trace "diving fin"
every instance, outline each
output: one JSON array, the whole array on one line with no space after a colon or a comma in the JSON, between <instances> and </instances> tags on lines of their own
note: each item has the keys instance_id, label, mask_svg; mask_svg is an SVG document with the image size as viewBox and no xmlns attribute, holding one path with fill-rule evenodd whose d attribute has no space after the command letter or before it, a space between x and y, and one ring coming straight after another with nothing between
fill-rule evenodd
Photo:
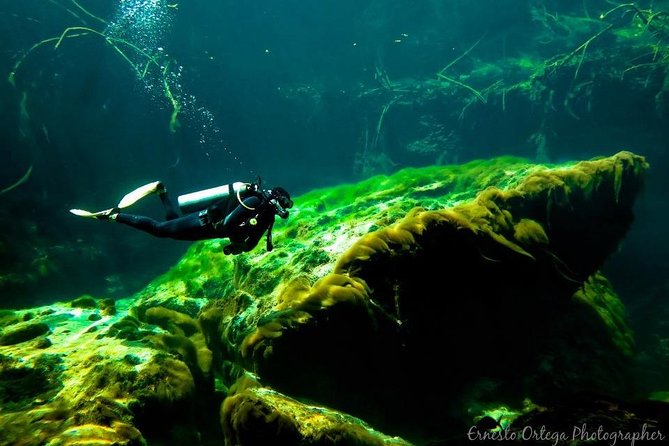
<instances>
[{"instance_id":1,"label":"diving fin","mask_svg":"<svg viewBox=\"0 0 669 446\"><path fill-rule=\"evenodd\" d=\"M110 218L113 214L118 213L118 208L112 208L94 213L84 210L78 209L70 209L70 212L75 215L82 217L106 220Z\"/></svg>"},{"instance_id":2,"label":"diving fin","mask_svg":"<svg viewBox=\"0 0 669 446\"><path fill-rule=\"evenodd\" d=\"M163 191L164 187L160 181L156 181L142 186L125 195L121 200L117 206L117 208L122 209L130 206L134 204L141 199L151 194Z\"/></svg>"}]
</instances>

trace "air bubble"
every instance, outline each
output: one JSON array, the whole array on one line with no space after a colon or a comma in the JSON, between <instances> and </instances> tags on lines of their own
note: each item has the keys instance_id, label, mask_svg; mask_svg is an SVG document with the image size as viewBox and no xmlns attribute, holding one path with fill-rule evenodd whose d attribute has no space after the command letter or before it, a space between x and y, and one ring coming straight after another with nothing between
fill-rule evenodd
<instances>
[{"instance_id":1,"label":"air bubble","mask_svg":"<svg viewBox=\"0 0 669 446\"><path fill-rule=\"evenodd\" d=\"M141 80L145 93L162 108L172 110L172 99L180 105L178 120L198 130L198 139L203 148L201 153L209 159L223 153L232 159L232 153L224 144L220 129L216 124L216 119L210 111L200 104L196 97L186 92L180 80L185 67L170 59L167 40L174 20L176 8L165 8L165 0L118 0L118 12L105 31L105 34L118 39L122 39L143 50L147 54L153 54L159 65L151 64ZM139 71L144 72L147 62L146 58L142 56L141 60L133 60ZM236 155L234 160L242 164ZM165 97L169 94L169 100Z\"/></svg>"}]
</instances>

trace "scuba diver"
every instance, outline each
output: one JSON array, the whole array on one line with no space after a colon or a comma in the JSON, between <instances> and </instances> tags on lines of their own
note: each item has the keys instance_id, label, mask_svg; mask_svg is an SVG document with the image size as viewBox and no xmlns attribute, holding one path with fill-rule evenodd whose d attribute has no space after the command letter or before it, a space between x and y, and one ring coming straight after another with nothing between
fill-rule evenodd
<instances>
[{"instance_id":1,"label":"scuba diver","mask_svg":"<svg viewBox=\"0 0 669 446\"><path fill-rule=\"evenodd\" d=\"M156 236L191 241L218 238L229 238L231 243L223 248L225 254L237 254L250 251L257 245L263 234L267 232L267 251L273 250L271 230L277 214L283 219L288 218L288 209L292 207L293 203L287 191L280 187L264 190L259 179L257 183L247 183L239 182L178 196L177 201L181 216L160 180L140 187L124 196L116 207L93 213L79 209L71 209L70 212L78 216L122 223ZM149 217L124 213L120 211L134 204L141 199L152 194L158 194L166 213L166 221L157 221Z\"/></svg>"}]
</instances>

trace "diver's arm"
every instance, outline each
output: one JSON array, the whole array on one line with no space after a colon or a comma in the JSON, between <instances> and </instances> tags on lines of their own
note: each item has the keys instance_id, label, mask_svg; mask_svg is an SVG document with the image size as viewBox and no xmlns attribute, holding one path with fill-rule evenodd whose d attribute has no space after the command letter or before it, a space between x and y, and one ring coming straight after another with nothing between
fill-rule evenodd
<instances>
[{"instance_id":1,"label":"diver's arm","mask_svg":"<svg viewBox=\"0 0 669 446\"><path fill-rule=\"evenodd\" d=\"M227 236L230 238L231 243L224 248L224 254L238 254L242 252L249 252L257 246L263 236L273 224L275 217L273 213L269 215L259 216L255 224L244 225L244 229L243 234L237 234L231 233ZM239 208L236 211L239 217L242 214L249 215L247 210L238 212Z\"/></svg>"},{"instance_id":2,"label":"diver's arm","mask_svg":"<svg viewBox=\"0 0 669 446\"><path fill-rule=\"evenodd\" d=\"M262 237L266 231L269 225L259 225L254 227L250 234L244 242L244 251L249 251L256 247Z\"/></svg>"},{"instance_id":3,"label":"diver's arm","mask_svg":"<svg viewBox=\"0 0 669 446\"><path fill-rule=\"evenodd\" d=\"M230 243L222 249L226 255L231 254L239 254L243 252L248 252L255 248L265 232L267 228L263 226L261 227L255 226L252 230L248 231L245 238L243 240L230 237Z\"/></svg>"}]
</instances>

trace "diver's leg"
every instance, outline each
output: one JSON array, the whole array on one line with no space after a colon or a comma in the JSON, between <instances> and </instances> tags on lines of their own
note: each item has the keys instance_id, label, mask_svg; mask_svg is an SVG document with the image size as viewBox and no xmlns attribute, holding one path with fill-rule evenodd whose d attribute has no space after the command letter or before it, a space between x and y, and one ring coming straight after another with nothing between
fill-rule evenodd
<instances>
[{"instance_id":1,"label":"diver's leg","mask_svg":"<svg viewBox=\"0 0 669 446\"><path fill-rule=\"evenodd\" d=\"M143 231L155 236L160 237L165 236L160 222L148 217L123 213L119 213L111 218L115 221L132 227Z\"/></svg>"},{"instance_id":2,"label":"diver's leg","mask_svg":"<svg viewBox=\"0 0 669 446\"><path fill-rule=\"evenodd\" d=\"M165 237L180 240L186 240L191 241L212 238L212 232L210 227L203 222L198 213L191 214L164 222L160 222L148 217L123 213L119 213L112 219L118 222L146 232L157 237Z\"/></svg>"},{"instance_id":3,"label":"diver's leg","mask_svg":"<svg viewBox=\"0 0 669 446\"><path fill-rule=\"evenodd\" d=\"M166 220L172 220L176 219L180 217L177 206L175 206L174 202L168 194L164 187L161 184L162 188L158 191L158 195L160 199L166 213Z\"/></svg>"}]
</instances>

